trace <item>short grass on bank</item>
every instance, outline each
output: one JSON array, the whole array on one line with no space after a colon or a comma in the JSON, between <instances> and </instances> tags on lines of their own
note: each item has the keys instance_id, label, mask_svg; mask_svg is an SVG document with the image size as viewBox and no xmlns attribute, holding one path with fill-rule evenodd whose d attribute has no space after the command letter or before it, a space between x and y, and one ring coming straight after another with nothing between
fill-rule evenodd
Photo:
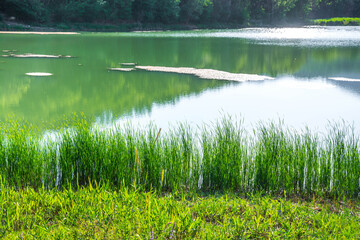
<instances>
[{"instance_id":1,"label":"short grass on bank","mask_svg":"<svg viewBox=\"0 0 360 240\"><path fill-rule=\"evenodd\" d=\"M82 187L75 191L71 189L61 191L26 188L18 191L2 186L0 193L0 238L5 239L360 239L360 212L358 200L326 200L319 198L305 200L283 196L279 197L261 196L260 195L241 197L231 194L205 196L174 193L162 195L152 192L139 192L135 190L129 191L125 187L116 192L104 187Z\"/></svg>"},{"instance_id":2,"label":"short grass on bank","mask_svg":"<svg viewBox=\"0 0 360 240\"><path fill-rule=\"evenodd\" d=\"M360 26L360 18L341 17L336 17L338 18L320 19L311 20L312 23L317 25L332 26Z\"/></svg>"}]
</instances>

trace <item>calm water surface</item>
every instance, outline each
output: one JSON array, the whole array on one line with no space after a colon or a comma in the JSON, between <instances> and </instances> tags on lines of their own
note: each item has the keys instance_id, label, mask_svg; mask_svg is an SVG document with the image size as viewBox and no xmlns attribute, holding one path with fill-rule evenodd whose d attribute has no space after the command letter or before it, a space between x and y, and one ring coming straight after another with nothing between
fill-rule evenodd
<instances>
[{"instance_id":1,"label":"calm water surface","mask_svg":"<svg viewBox=\"0 0 360 240\"><path fill-rule=\"evenodd\" d=\"M184 121L194 124L213 122L225 113L245 119L246 124L255 125L259 121L283 119L288 125L300 128L306 125L315 129L322 129L330 121L344 119L360 128L360 27L307 27L306 28L256 29L168 32L124 33L84 33L77 35L26 35L4 34L0 35L0 50L17 50L16 53L57 54L75 56L69 59L0 58L0 121L12 116L21 117L34 124L49 123L67 118L74 112L82 112L95 120L97 124L122 123L129 120L140 125L153 121L160 127L166 127L179 121ZM139 71L129 72L111 72L106 69L112 67L120 67L121 62L135 62L141 65L206 68L221 70L234 73L260 74L274 77L274 80L240 83L201 79L193 76L176 74ZM47 72L55 74L50 77L29 77L24 74L28 72ZM352 78L359 81L334 81L332 77Z\"/></svg>"}]
</instances>

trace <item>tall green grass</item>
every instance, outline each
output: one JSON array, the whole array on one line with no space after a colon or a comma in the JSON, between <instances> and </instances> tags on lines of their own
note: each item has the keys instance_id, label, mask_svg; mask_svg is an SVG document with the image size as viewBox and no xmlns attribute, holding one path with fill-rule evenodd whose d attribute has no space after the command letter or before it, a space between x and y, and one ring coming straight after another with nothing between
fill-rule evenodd
<instances>
[{"instance_id":1,"label":"tall green grass","mask_svg":"<svg viewBox=\"0 0 360 240\"><path fill-rule=\"evenodd\" d=\"M39 135L30 125L13 122L2 123L0 133L0 174L4 186L17 188L32 187L36 189L43 187L47 189L76 189L82 186L102 184L114 189L126 187L147 191L154 189L159 192L182 191L206 192L263 193L276 194L286 192L290 194L320 194L330 196L338 196L357 197L360 191L359 181L360 173L359 138L354 129L344 123L331 125L326 134L316 134L306 129L299 131L288 129L283 122L261 123L251 131L246 130L241 122L225 116L215 124L198 129L194 129L184 123L163 133L154 124L144 129L137 129L130 126L124 127L114 126L107 129L93 129L85 117L74 121L71 127L66 127L54 133L52 138L44 139L43 135Z\"/></svg>"}]
</instances>

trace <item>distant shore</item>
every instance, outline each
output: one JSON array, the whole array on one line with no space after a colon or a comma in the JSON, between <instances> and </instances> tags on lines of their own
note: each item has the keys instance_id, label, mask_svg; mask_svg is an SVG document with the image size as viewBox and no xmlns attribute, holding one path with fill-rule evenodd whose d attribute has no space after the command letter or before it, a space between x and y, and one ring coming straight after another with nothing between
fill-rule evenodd
<instances>
[{"instance_id":1,"label":"distant shore","mask_svg":"<svg viewBox=\"0 0 360 240\"><path fill-rule=\"evenodd\" d=\"M132 23L110 24L86 23L62 23L43 25L33 24L35 25L26 24L18 22L5 21L0 23L0 33L10 32L17 33L34 32L34 34L40 33L57 34L72 33L84 31L91 32L124 32L147 31L158 31L181 30L213 29L237 29L251 27L302 27L313 23L309 21L301 23L289 23L267 24L260 23L255 21L247 24L227 23L198 24L172 24L150 23Z\"/></svg>"},{"instance_id":2,"label":"distant shore","mask_svg":"<svg viewBox=\"0 0 360 240\"><path fill-rule=\"evenodd\" d=\"M292 23L264 24L255 22L247 24L237 24L233 23L217 24L218 23L210 24L166 24L146 23L148 24L138 23L105 24L74 23L66 24L62 23L47 25L31 25L14 22L0 22L0 34L7 33L22 34L26 33L27 34L76 34L81 31L94 32L123 32L146 31L158 31L181 30L212 29L236 29L250 27L299 27L312 25L317 26L360 26L360 18L333 18L331 19L316 19L308 20L302 23Z\"/></svg>"},{"instance_id":3,"label":"distant shore","mask_svg":"<svg viewBox=\"0 0 360 240\"><path fill-rule=\"evenodd\" d=\"M38 25L36 24L32 25L15 22L5 21L7 22L0 22L0 33L3 33L11 31L15 33L29 32L33 32L37 33L42 32L50 32L54 34L60 34L70 32L77 32L81 31L94 32L122 32L145 31L157 31L180 30L210 29L233 29L240 28L249 27L249 25L237 24L210 24L206 25L200 24L196 25L188 24L171 24L149 23L132 23L110 24L86 23L63 23L44 25Z\"/></svg>"}]
</instances>

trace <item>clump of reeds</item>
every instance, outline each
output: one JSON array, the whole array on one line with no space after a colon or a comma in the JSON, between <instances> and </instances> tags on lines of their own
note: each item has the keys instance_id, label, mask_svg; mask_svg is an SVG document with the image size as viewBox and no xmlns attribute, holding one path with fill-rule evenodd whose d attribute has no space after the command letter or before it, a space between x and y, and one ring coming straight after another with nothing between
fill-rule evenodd
<instances>
[{"instance_id":1,"label":"clump of reeds","mask_svg":"<svg viewBox=\"0 0 360 240\"><path fill-rule=\"evenodd\" d=\"M85 117L74 121L71 128L65 128L55 133L55 137L46 140L40 135L36 135L27 124L20 124L16 122L1 124L0 139L0 172L4 185L19 188L30 186L34 188L44 187L49 189L77 188L81 186L103 184L115 189L124 186L147 191L153 189L161 192L178 191L194 191L211 192L215 191L247 193L252 192L302 194L325 194L331 196L357 196L360 191L359 182L360 172L359 139L353 128L343 124L332 125L325 135L313 134L308 130L300 131L290 130L282 122L276 123L261 124L250 132L246 131L241 122L225 117L215 124L194 131L189 125L183 124L162 133L153 125L139 131L129 127L121 128L117 126L107 130L93 129Z\"/></svg>"}]
</instances>

